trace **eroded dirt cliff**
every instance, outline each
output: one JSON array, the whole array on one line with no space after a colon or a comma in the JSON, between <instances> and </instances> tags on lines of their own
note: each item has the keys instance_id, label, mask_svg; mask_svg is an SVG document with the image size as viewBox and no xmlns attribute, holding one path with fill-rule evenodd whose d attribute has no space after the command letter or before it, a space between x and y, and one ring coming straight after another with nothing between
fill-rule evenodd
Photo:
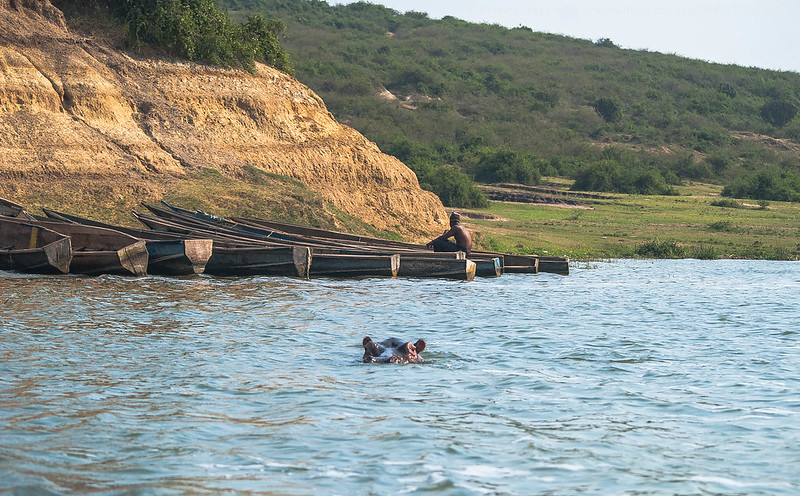
<instances>
[{"instance_id":1,"label":"eroded dirt cliff","mask_svg":"<svg viewBox=\"0 0 800 496\"><path fill-rule=\"evenodd\" d=\"M69 31L62 15L48 0L0 0L0 195L26 205L46 198L52 206L78 212L82 201L87 211L131 209L141 201L155 201L178 189L196 191L206 205L215 206L213 194L183 187L211 169L226 181L245 181L256 170L300 181L322 199L318 208L339 210L384 231L393 231L416 240L438 231L446 224L446 214L437 196L420 189L416 176L403 163L385 154L356 131L337 122L317 95L292 77L260 64L255 74L169 60L148 58L118 50L101 40Z\"/></svg>"}]
</instances>

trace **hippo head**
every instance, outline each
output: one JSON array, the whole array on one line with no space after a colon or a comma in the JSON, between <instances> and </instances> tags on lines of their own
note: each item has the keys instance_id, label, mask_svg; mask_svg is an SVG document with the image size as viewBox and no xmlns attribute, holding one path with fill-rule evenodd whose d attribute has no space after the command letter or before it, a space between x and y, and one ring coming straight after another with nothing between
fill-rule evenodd
<instances>
[{"instance_id":1,"label":"hippo head","mask_svg":"<svg viewBox=\"0 0 800 496\"><path fill-rule=\"evenodd\" d=\"M363 339L362 343L364 348L363 362L370 363L422 363L423 359L419 354L426 349L426 343L422 338L413 343L395 338L390 338L379 343L375 342L368 336Z\"/></svg>"}]
</instances>

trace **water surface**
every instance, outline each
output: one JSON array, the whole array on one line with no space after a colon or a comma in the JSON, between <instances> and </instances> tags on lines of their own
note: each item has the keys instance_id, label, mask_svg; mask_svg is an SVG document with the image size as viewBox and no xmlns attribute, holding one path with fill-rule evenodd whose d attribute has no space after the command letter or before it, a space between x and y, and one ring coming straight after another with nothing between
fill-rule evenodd
<instances>
[{"instance_id":1,"label":"water surface","mask_svg":"<svg viewBox=\"0 0 800 496\"><path fill-rule=\"evenodd\" d=\"M800 493L800 264L788 262L683 260L679 261L620 261L573 266L571 275L511 275L469 283L415 279L310 280L278 278L39 277L0 273L0 493L23 494L535 494L792 495ZM426 339L425 365L360 364L363 336Z\"/></svg>"}]
</instances>

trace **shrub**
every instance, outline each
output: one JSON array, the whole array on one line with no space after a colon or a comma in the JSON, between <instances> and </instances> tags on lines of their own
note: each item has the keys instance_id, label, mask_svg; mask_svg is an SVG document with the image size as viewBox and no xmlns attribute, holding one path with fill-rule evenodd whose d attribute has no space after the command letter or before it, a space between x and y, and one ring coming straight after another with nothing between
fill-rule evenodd
<instances>
[{"instance_id":1,"label":"shrub","mask_svg":"<svg viewBox=\"0 0 800 496\"><path fill-rule=\"evenodd\" d=\"M651 167L635 166L631 169L624 168L612 160L604 160L600 162L586 166L579 170L575 176L571 190L612 192L634 194L669 195L674 193L673 189L668 185L662 173Z\"/></svg>"},{"instance_id":2,"label":"shrub","mask_svg":"<svg viewBox=\"0 0 800 496\"><path fill-rule=\"evenodd\" d=\"M736 98L736 91L734 87L729 83L721 82L718 86L718 91L721 93L726 95L731 98Z\"/></svg>"},{"instance_id":3,"label":"shrub","mask_svg":"<svg viewBox=\"0 0 800 496\"><path fill-rule=\"evenodd\" d=\"M75 0L65 0L61 2L77 9L89 9L104 10L123 25L127 41L132 47L140 48L146 45L162 48L175 55L194 61L198 61L253 71L255 59L291 74L292 68L287 54L281 47L277 38L286 28L282 21L264 18L258 14L249 17L244 25L235 25L213 0L95 0L86 3Z\"/></svg>"},{"instance_id":4,"label":"shrub","mask_svg":"<svg viewBox=\"0 0 800 496\"><path fill-rule=\"evenodd\" d=\"M714 260L719 258L719 253L717 249L713 246L700 244L699 246L695 247L691 247L687 252L687 257L703 260Z\"/></svg>"},{"instance_id":5,"label":"shrub","mask_svg":"<svg viewBox=\"0 0 800 496\"><path fill-rule=\"evenodd\" d=\"M761 107L760 114L764 121L777 127L782 127L788 123L794 118L798 111L797 107L791 102L784 100L774 100Z\"/></svg>"},{"instance_id":6,"label":"shrub","mask_svg":"<svg viewBox=\"0 0 800 496\"><path fill-rule=\"evenodd\" d=\"M759 170L749 175L738 178L723 189L722 195L727 197L746 198L761 200L788 201L800 201L800 176L793 172L781 170L774 167Z\"/></svg>"},{"instance_id":7,"label":"shrub","mask_svg":"<svg viewBox=\"0 0 800 496\"><path fill-rule=\"evenodd\" d=\"M716 200L711 202L710 205L714 206L730 208L743 208L742 204L735 200L731 199L722 199Z\"/></svg>"},{"instance_id":8,"label":"shrub","mask_svg":"<svg viewBox=\"0 0 800 496\"><path fill-rule=\"evenodd\" d=\"M676 241L670 241L666 240L662 241L656 238L656 239L637 245L635 252L636 256L651 258L658 258L662 259L667 258L683 258L686 252L683 247L679 246Z\"/></svg>"},{"instance_id":9,"label":"shrub","mask_svg":"<svg viewBox=\"0 0 800 496\"><path fill-rule=\"evenodd\" d=\"M475 180L483 182L494 183L501 182L531 185L539 184L541 177L541 172L533 157L527 154L507 149L490 150L485 151L479 159L479 164L475 172Z\"/></svg>"},{"instance_id":10,"label":"shrub","mask_svg":"<svg viewBox=\"0 0 800 496\"><path fill-rule=\"evenodd\" d=\"M448 206L469 207L484 207L489 205L484 193L477 189L471 178L455 167L440 166L431 169L425 174L419 177L420 184L423 188L431 191L439 197L444 205Z\"/></svg>"},{"instance_id":11,"label":"shrub","mask_svg":"<svg viewBox=\"0 0 800 496\"><path fill-rule=\"evenodd\" d=\"M713 231L720 232L731 232L735 230L735 226L734 226L731 221L718 221L714 222L709 225L709 229Z\"/></svg>"},{"instance_id":12,"label":"shrub","mask_svg":"<svg viewBox=\"0 0 800 496\"><path fill-rule=\"evenodd\" d=\"M610 98L598 98L593 104L594 109L607 123L612 123L620 121L622 117L622 111L620 105L614 100Z\"/></svg>"},{"instance_id":13,"label":"shrub","mask_svg":"<svg viewBox=\"0 0 800 496\"><path fill-rule=\"evenodd\" d=\"M599 38L595 43L596 46L610 48L618 48L616 44L609 38Z\"/></svg>"}]
</instances>

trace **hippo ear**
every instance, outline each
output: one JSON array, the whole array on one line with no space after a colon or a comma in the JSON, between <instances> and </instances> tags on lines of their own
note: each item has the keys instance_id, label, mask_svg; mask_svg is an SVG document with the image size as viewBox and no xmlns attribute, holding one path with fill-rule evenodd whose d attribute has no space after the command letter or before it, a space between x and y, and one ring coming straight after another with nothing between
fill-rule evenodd
<instances>
[{"instance_id":1,"label":"hippo ear","mask_svg":"<svg viewBox=\"0 0 800 496\"><path fill-rule=\"evenodd\" d=\"M397 351L402 354L406 355L414 352L414 346L411 342L406 342L401 345L401 346L397 347Z\"/></svg>"},{"instance_id":2,"label":"hippo ear","mask_svg":"<svg viewBox=\"0 0 800 496\"><path fill-rule=\"evenodd\" d=\"M376 357L380 356L384 350L371 340L371 338L368 336L363 339L362 343L365 351L365 358L369 356Z\"/></svg>"},{"instance_id":3,"label":"hippo ear","mask_svg":"<svg viewBox=\"0 0 800 496\"><path fill-rule=\"evenodd\" d=\"M426 347L426 343L423 339L419 339L415 344L416 349L417 353L420 353L424 351Z\"/></svg>"}]
</instances>

